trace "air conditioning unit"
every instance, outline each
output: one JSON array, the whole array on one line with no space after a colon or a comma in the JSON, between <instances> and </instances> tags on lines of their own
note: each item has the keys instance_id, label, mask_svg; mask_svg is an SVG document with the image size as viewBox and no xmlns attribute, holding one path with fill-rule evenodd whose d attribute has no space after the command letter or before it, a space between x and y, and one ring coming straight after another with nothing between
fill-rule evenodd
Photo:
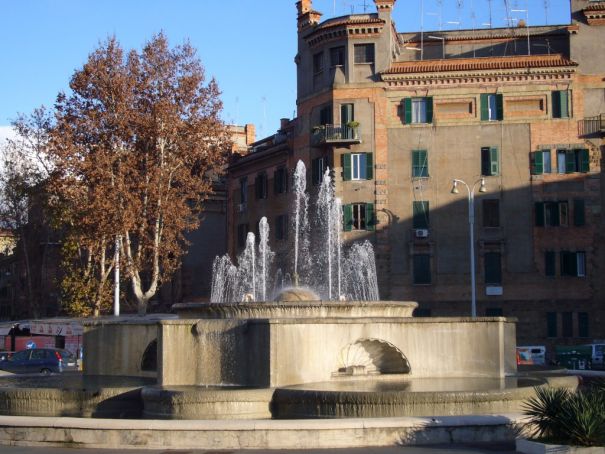
<instances>
[{"instance_id":1,"label":"air conditioning unit","mask_svg":"<svg viewBox=\"0 0 605 454\"><path fill-rule=\"evenodd\" d=\"M429 230L427 229L417 229L416 228L415 233L416 238L427 238L429 235Z\"/></svg>"},{"instance_id":2,"label":"air conditioning unit","mask_svg":"<svg viewBox=\"0 0 605 454\"><path fill-rule=\"evenodd\" d=\"M240 213L245 212L247 208L247 204L245 203L240 203L238 206L239 211Z\"/></svg>"}]
</instances>

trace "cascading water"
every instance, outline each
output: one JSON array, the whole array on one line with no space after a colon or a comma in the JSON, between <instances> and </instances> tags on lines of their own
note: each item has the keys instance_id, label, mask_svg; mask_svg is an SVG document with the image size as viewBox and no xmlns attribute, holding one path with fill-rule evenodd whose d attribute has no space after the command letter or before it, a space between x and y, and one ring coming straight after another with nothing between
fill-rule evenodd
<instances>
[{"instance_id":1,"label":"cascading water","mask_svg":"<svg viewBox=\"0 0 605 454\"><path fill-rule=\"evenodd\" d=\"M306 166L299 160L294 173L293 202L290 215L293 244L291 253L292 275L281 269L273 269L274 255L269 246L269 227L266 217L261 218L258 231L260 238L257 247L255 235L249 231L245 248L238 258L236 267L227 255L216 258L214 263L211 296L211 302L264 301L271 300L283 289L292 285L309 287L324 300L379 300L373 245L368 241L354 243L349 247L343 246L342 233L342 201L335 197L330 169L325 170L315 205L315 218L312 226L308 219L309 197L306 188Z\"/></svg>"},{"instance_id":2,"label":"cascading water","mask_svg":"<svg viewBox=\"0 0 605 454\"><path fill-rule=\"evenodd\" d=\"M307 277L310 267L309 240L308 205L308 195L306 191L306 169L305 165L302 161L298 161L294 174L294 202L291 215L292 223L291 227L294 234L293 273L295 282L297 284L303 283L300 278L301 274ZM304 282L305 285L309 282Z\"/></svg>"}]
</instances>

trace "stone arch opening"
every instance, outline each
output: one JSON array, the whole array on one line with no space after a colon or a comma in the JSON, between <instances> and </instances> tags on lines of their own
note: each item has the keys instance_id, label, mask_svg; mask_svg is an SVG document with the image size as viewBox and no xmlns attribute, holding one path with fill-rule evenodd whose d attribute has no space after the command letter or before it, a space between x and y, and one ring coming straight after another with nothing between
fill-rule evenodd
<instances>
[{"instance_id":1,"label":"stone arch opening","mask_svg":"<svg viewBox=\"0 0 605 454\"><path fill-rule=\"evenodd\" d=\"M364 338L356 341L347 345L341 350L340 361L339 374L352 375L404 374L410 373L411 369L410 363L400 349L391 343L381 339L371 338Z\"/></svg>"},{"instance_id":2,"label":"stone arch opening","mask_svg":"<svg viewBox=\"0 0 605 454\"><path fill-rule=\"evenodd\" d=\"M157 371L157 339L154 339L149 343L144 352L142 356L141 363L141 371Z\"/></svg>"}]
</instances>

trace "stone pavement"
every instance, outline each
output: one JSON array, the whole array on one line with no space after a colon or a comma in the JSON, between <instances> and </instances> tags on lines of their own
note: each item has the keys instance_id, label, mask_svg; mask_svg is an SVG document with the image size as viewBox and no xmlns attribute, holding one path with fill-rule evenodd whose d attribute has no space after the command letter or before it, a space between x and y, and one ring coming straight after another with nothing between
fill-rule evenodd
<instances>
[{"instance_id":1,"label":"stone pavement","mask_svg":"<svg viewBox=\"0 0 605 454\"><path fill-rule=\"evenodd\" d=\"M512 454L516 452L512 444L483 444L481 445L452 445L408 447L379 447L335 449L289 450L188 450L179 449L173 450L160 450L86 449L16 447L0 446L0 454L121 454L125 453L130 454L279 454L283 453L288 454Z\"/></svg>"}]
</instances>

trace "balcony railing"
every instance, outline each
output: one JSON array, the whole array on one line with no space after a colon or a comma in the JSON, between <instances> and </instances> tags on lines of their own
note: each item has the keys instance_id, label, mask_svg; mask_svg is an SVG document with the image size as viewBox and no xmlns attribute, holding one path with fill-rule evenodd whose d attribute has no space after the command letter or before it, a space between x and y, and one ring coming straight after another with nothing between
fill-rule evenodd
<instances>
[{"instance_id":1,"label":"balcony railing","mask_svg":"<svg viewBox=\"0 0 605 454\"><path fill-rule=\"evenodd\" d=\"M361 143L360 134L359 136L358 126L353 127L351 126L336 125L326 124L327 125L318 126L314 128L311 141L313 145L353 144Z\"/></svg>"},{"instance_id":2,"label":"balcony railing","mask_svg":"<svg viewBox=\"0 0 605 454\"><path fill-rule=\"evenodd\" d=\"M588 117L583 119L578 122L579 135L582 136L601 135L605 134L605 114L601 114L593 117Z\"/></svg>"}]
</instances>

